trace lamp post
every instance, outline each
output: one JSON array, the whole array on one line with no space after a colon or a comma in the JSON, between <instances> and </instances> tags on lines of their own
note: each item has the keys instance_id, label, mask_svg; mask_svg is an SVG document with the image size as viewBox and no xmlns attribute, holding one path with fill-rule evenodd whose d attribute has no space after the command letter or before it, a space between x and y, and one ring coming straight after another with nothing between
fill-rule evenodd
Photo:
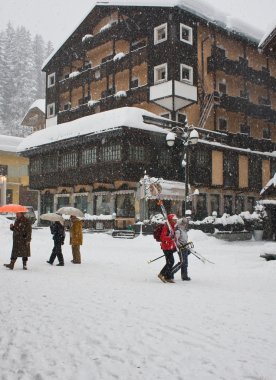
<instances>
[{"instance_id":1,"label":"lamp post","mask_svg":"<svg viewBox=\"0 0 276 380\"><path fill-rule=\"evenodd\" d=\"M182 162L182 166L185 167L185 195L184 208L184 212L185 214L187 209L188 195L189 173L189 146L197 144L199 137L199 136L198 132L194 129L189 129L191 128L186 129L176 126L178 127L173 127L171 131L167 134L166 139L167 145L171 147L175 144L175 142L176 138L182 141L184 146L185 154L184 158Z\"/></svg>"}]
</instances>

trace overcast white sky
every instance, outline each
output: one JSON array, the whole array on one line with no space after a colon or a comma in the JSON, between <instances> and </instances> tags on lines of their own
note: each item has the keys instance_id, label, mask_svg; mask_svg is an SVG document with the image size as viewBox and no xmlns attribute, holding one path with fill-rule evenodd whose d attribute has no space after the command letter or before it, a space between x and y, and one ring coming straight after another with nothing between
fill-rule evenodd
<instances>
[{"instance_id":1,"label":"overcast white sky","mask_svg":"<svg viewBox=\"0 0 276 380\"><path fill-rule=\"evenodd\" d=\"M56 48L63 42L78 25L93 7L94 1L92 0L0 0L0 30L3 30L10 20L14 26L24 25L33 34L41 34L45 41L51 40ZM205 2L222 11L228 15L237 17L251 25L265 32L274 25L276 24L276 0L204 0ZM126 3L132 3L136 0L126 0ZM148 2L154 2L154 0Z\"/></svg>"}]
</instances>

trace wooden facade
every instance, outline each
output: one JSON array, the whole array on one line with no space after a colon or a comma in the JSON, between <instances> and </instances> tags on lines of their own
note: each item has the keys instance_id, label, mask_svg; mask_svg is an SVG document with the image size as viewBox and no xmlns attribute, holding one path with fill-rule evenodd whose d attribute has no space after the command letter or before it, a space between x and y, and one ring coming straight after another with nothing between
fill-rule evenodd
<instances>
[{"instance_id":1,"label":"wooden facade","mask_svg":"<svg viewBox=\"0 0 276 380\"><path fill-rule=\"evenodd\" d=\"M276 66L275 57L259 51L257 41L240 33L230 31L179 7L149 7L97 5L44 66L47 77L46 94L46 126L68 122L93 114L123 107L137 107L177 121L188 119L189 123L208 130L223 132L227 137L221 141L202 136L203 140L191 151L190 180L193 189L198 188L200 194L192 200L195 214L202 217L216 210L221 214L225 211L232 213L251 208L265 181L273 175L275 169L274 156L276 137ZM157 136L150 132L130 131L122 127L119 131L108 132L103 143L103 133L91 140L85 136L58 144L54 143L27 153L31 161L30 181L33 188L41 190L48 200L61 192L73 194L81 189L90 196L96 191L99 183L100 191L117 191L122 184L127 192L136 189L145 169L149 175L179 181L184 180L184 169L179 165L184 155L181 146L168 150L163 136ZM101 157L105 144L119 147L115 156L120 158L103 161ZM88 167L81 165L84 149L91 151L94 162ZM144 154L143 161L135 162L130 160L131 145L138 156ZM140 214L139 204L135 202L135 217ZM68 160L73 162L73 167L63 166ZM62 158L70 153L76 153L70 158ZM155 159L162 152L162 159Z\"/></svg>"}]
</instances>

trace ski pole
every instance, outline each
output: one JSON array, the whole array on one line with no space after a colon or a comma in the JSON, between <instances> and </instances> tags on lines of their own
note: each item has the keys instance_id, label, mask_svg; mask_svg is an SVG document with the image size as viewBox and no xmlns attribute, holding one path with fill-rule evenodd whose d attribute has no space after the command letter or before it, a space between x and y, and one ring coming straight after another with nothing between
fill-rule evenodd
<instances>
[{"instance_id":1,"label":"ski pole","mask_svg":"<svg viewBox=\"0 0 276 380\"><path fill-rule=\"evenodd\" d=\"M165 256L166 255L162 255L162 256L156 258L152 260L147 261L148 265L149 264Z\"/></svg>"}]
</instances>

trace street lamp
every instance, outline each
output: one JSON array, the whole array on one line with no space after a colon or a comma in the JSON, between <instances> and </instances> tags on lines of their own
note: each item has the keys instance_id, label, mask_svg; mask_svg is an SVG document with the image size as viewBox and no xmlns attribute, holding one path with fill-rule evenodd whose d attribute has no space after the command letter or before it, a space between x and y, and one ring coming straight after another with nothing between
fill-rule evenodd
<instances>
[{"instance_id":1,"label":"street lamp","mask_svg":"<svg viewBox=\"0 0 276 380\"><path fill-rule=\"evenodd\" d=\"M188 150L189 145L194 145L198 143L199 135L196 129L185 129L181 127L177 126L178 127L173 127L171 131L167 134L166 138L167 146L172 147L175 143L176 138L180 139L183 143L185 149L186 148L185 156L183 161L182 162L182 166L185 167L185 195L184 208L184 212L185 214L187 209L188 195L189 173L189 148Z\"/></svg>"}]
</instances>

